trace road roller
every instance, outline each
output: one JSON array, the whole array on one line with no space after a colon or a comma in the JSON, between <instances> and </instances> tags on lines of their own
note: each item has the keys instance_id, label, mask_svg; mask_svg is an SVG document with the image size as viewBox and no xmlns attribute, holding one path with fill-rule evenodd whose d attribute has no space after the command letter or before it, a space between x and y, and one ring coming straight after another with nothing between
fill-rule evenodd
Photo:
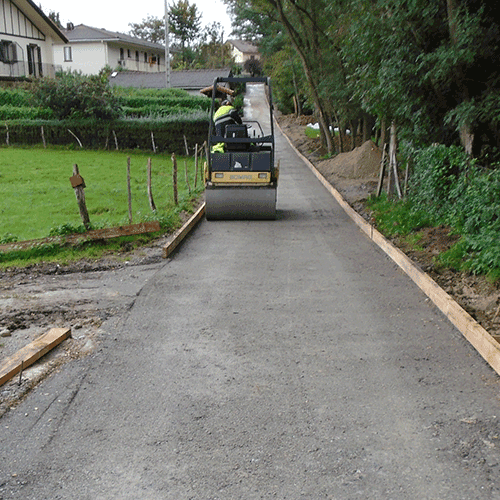
<instances>
[{"instance_id":1,"label":"road roller","mask_svg":"<svg viewBox=\"0 0 500 500\"><path fill-rule=\"evenodd\" d=\"M255 103L250 112L237 120L216 120L210 119L208 143L208 160L205 166L205 212L207 220L228 219L275 219L279 170L275 162L275 154L273 108L270 79L266 77L219 77L214 80L212 90L211 117L215 117L220 101L222 105L231 106L227 96L246 88L246 93L254 91L256 95L261 97L262 102Z\"/></svg>"}]
</instances>

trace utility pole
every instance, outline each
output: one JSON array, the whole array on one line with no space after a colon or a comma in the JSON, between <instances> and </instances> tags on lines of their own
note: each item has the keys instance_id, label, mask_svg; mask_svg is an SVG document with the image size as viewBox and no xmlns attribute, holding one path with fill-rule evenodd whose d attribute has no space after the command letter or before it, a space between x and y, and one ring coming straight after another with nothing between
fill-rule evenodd
<instances>
[{"instance_id":1,"label":"utility pole","mask_svg":"<svg viewBox=\"0 0 500 500\"><path fill-rule=\"evenodd\" d=\"M169 37L169 33L168 10L168 0L165 0L165 88L171 88L170 75L170 56Z\"/></svg>"}]
</instances>

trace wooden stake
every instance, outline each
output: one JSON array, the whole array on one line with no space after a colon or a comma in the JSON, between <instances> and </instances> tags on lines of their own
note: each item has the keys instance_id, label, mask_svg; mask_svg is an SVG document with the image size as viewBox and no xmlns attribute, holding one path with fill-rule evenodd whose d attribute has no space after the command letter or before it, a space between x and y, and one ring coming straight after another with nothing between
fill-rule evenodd
<instances>
[{"instance_id":1,"label":"wooden stake","mask_svg":"<svg viewBox=\"0 0 500 500\"><path fill-rule=\"evenodd\" d=\"M151 131L151 136L153 152L156 154L157 151L156 148L154 137L153 131Z\"/></svg>"},{"instance_id":2,"label":"wooden stake","mask_svg":"<svg viewBox=\"0 0 500 500\"><path fill-rule=\"evenodd\" d=\"M187 136L183 135L184 142L186 154L186 156L189 156L189 151L186 137Z\"/></svg>"},{"instance_id":3,"label":"wooden stake","mask_svg":"<svg viewBox=\"0 0 500 500\"><path fill-rule=\"evenodd\" d=\"M408 188L409 173L410 167L410 162L411 160L409 159L406 164L405 173L404 185L403 190L403 195L406 196Z\"/></svg>"},{"instance_id":4,"label":"wooden stake","mask_svg":"<svg viewBox=\"0 0 500 500\"><path fill-rule=\"evenodd\" d=\"M117 138L116 134L114 130L112 130L113 135L115 143L115 146L116 150L119 150Z\"/></svg>"},{"instance_id":5,"label":"wooden stake","mask_svg":"<svg viewBox=\"0 0 500 500\"><path fill-rule=\"evenodd\" d=\"M383 185L383 180L385 173L386 167L387 147L387 143L383 145L383 152L380 167L379 179L377 189L376 195L378 198L381 194L382 189Z\"/></svg>"},{"instance_id":6,"label":"wooden stake","mask_svg":"<svg viewBox=\"0 0 500 500\"><path fill-rule=\"evenodd\" d=\"M204 146L206 158L207 164L209 161L209 151L207 141L204 141L203 148Z\"/></svg>"},{"instance_id":7,"label":"wooden stake","mask_svg":"<svg viewBox=\"0 0 500 500\"><path fill-rule=\"evenodd\" d=\"M46 150L46 142L44 132L44 128L42 124L41 129L41 133L43 145Z\"/></svg>"},{"instance_id":8,"label":"wooden stake","mask_svg":"<svg viewBox=\"0 0 500 500\"><path fill-rule=\"evenodd\" d=\"M149 202L151 210L154 212L156 211L156 207L153 198L152 192L151 165L151 158L148 158L147 167L147 185Z\"/></svg>"},{"instance_id":9,"label":"wooden stake","mask_svg":"<svg viewBox=\"0 0 500 500\"><path fill-rule=\"evenodd\" d=\"M83 149L83 146L79 138L69 129L67 129L70 134L76 139L80 147Z\"/></svg>"},{"instance_id":10,"label":"wooden stake","mask_svg":"<svg viewBox=\"0 0 500 500\"><path fill-rule=\"evenodd\" d=\"M131 225L133 221L132 212L132 204L131 183L131 179L130 172L131 160L129 156L127 159L127 181L128 203L128 208L129 222Z\"/></svg>"},{"instance_id":11,"label":"wooden stake","mask_svg":"<svg viewBox=\"0 0 500 500\"><path fill-rule=\"evenodd\" d=\"M188 189L188 193L191 194L191 187L189 181L188 167L187 163L187 159L184 160L185 168L185 181Z\"/></svg>"},{"instance_id":12,"label":"wooden stake","mask_svg":"<svg viewBox=\"0 0 500 500\"><path fill-rule=\"evenodd\" d=\"M197 188L198 172L198 144L195 144L195 159L194 157L195 163L195 175L194 186L195 190Z\"/></svg>"},{"instance_id":13,"label":"wooden stake","mask_svg":"<svg viewBox=\"0 0 500 500\"><path fill-rule=\"evenodd\" d=\"M7 123L5 123L6 129L6 143L8 147L9 145L9 128Z\"/></svg>"},{"instance_id":14,"label":"wooden stake","mask_svg":"<svg viewBox=\"0 0 500 500\"><path fill-rule=\"evenodd\" d=\"M178 171L176 157L175 153L173 153L171 159L172 157L173 165L173 192L174 202L176 206L178 203L178 199L177 178L177 169Z\"/></svg>"},{"instance_id":15,"label":"wooden stake","mask_svg":"<svg viewBox=\"0 0 500 500\"><path fill-rule=\"evenodd\" d=\"M403 198L402 197L401 188L397 168L397 160L396 156L397 146L397 131L395 122L393 121L391 124L391 132L389 154L389 171L391 171L391 168L394 176L394 185L396 189L399 199Z\"/></svg>"},{"instance_id":16,"label":"wooden stake","mask_svg":"<svg viewBox=\"0 0 500 500\"><path fill-rule=\"evenodd\" d=\"M80 214L83 224L87 231L91 229L90 221L86 205L84 192L85 184L83 177L79 173L79 169L77 164L74 164L73 169L73 175L70 179L71 184L74 189L76 198L78 203Z\"/></svg>"}]
</instances>

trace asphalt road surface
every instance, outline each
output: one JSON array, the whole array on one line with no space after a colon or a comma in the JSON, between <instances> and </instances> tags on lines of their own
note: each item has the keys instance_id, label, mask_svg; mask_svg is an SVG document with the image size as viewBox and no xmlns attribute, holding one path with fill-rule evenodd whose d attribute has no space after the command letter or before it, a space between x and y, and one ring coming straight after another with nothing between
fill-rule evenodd
<instances>
[{"instance_id":1,"label":"asphalt road surface","mask_svg":"<svg viewBox=\"0 0 500 500\"><path fill-rule=\"evenodd\" d=\"M281 183L278 190L278 221L203 221L172 257L158 266L157 272L146 282L130 310L105 324L98 350L91 356L69 363L38 386L21 404L0 419L0 499L166 499L170 500L323 499L464 499L500 499L499 378L407 277L358 230L280 136L277 155L281 158ZM255 87L250 95L258 115L261 89Z\"/></svg>"}]
</instances>

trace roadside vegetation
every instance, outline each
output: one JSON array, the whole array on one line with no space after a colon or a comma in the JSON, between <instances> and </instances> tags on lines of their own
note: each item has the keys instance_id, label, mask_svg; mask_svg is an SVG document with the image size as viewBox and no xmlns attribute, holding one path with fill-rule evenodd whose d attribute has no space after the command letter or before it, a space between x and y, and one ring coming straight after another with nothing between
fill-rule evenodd
<instances>
[{"instance_id":1,"label":"roadside vegetation","mask_svg":"<svg viewBox=\"0 0 500 500\"><path fill-rule=\"evenodd\" d=\"M445 225L458 240L451 249L437 258L440 264L459 270L488 275L492 280L500 279L500 198L499 194L500 164L500 67L495 63L500 57L500 23L492 5L478 0L435 1L421 0L402 2L391 0L319 0L312 2L305 0L223 0L233 15L234 35L259 42L265 73L272 78L276 106L285 114L313 114L318 125L324 154L329 156L348 151L353 145L373 139L381 148L392 141L400 179L408 172L408 188L402 199L384 194L379 200L369 200L377 226L388 235L404 233L408 235L424 227Z\"/></svg>"},{"instance_id":2,"label":"roadside vegetation","mask_svg":"<svg viewBox=\"0 0 500 500\"><path fill-rule=\"evenodd\" d=\"M163 232L171 232L180 226L182 211L190 212L203 189L201 170L196 175L193 157L178 157L178 203L174 204L173 189L173 163L170 155L161 154L153 155L143 152L81 151L58 148L2 148L0 158L0 244L25 240L84 232L75 195L70 183L73 164L78 164L80 172L85 181L85 198L92 228L97 229L129 224L127 175L127 158L130 157L130 170L132 201L132 223L159 221ZM106 250L102 243L86 243L76 248L61 248L57 245L47 245L27 251L6 252L0 253L0 267L11 266L20 259L30 262L42 258L74 258ZM156 210L152 211L147 193L147 165L149 157L152 165L152 191ZM147 236L122 238L121 243L133 241L144 241ZM106 246L108 252L116 243L110 242Z\"/></svg>"},{"instance_id":3,"label":"roadside vegetation","mask_svg":"<svg viewBox=\"0 0 500 500\"><path fill-rule=\"evenodd\" d=\"M128 208L127 160L130 156L130 176L132 207L132 223L159 221L163 232L171 232L181 225L181 212L192 211L203 189L202 171L202 151L208 128L209 99L193 96L179 89L149 90L110 88L105 74L90 76L67 72L54 79L43 78L14 88L0 89L0 118L4 123L0 136L0 244L84 232L74 191L69 180L73 173L73 165L77 164L85 183L85 197L92 230L130 224ZM70 248L55 244L37 245L29 250L0 252L0 267L25 265L44 260L71 260L100 253L149 240L151 236L136 236L105 242L84 243ZM152 190L155 209L151 210L147 188L147 171L148 157L152 164ZM174 202L172 153L177 155L177 203ZM195 144L199 150L198 173L195 172Z\"/></svg>"}]
</instances>

